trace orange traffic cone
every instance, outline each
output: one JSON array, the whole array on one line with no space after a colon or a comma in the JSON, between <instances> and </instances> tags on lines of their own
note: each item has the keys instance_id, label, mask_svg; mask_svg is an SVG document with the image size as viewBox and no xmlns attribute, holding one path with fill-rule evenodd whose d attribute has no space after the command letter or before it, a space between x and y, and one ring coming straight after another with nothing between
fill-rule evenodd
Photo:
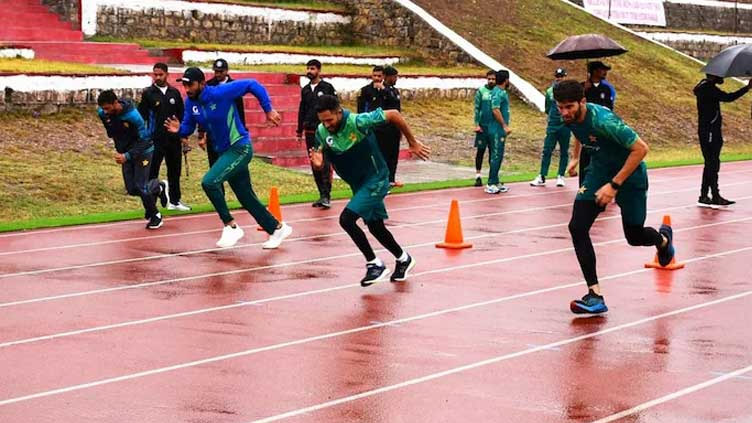
<instances>
[{"instance_id":1,"label":"orange traffic cone","mask_svg":"<svg viewBox=\"0 0 752 423\"><path fill-rule=\"evenodd\" d=\"M649 268L669 270L675 270L679 269L684 268L685 264L681 262L677 262L675 256L668 265L664 266L660 265L657 254L656 254L653 261L645 264L645 268ZM670 215L664 215L662 224L666 226L671 226L671 220Z\"/></svg>"},{"instance_id":2,"label":"orange traffic cone","mask_svg":"<svg viewBox=\"0 0 752 423\"><path fill-rule=\"evenodd\" d=\"M269 212L280 222L282 222L282 217L280 204L279 195L277 187L272 187L270 192L270 196L268 208ZM265 231L260 225L257 228L258 231Z\"/></svg>"},{"instance_id":3,"label":"orange traffic cone","mask_svg":"<svg viewBox=\"0 0 752 423\"><path fill-rule=\"evenodd\" d=\"M464 242L462 231L458 202L457 200L452 200L450 210L446 232L445 241L435 245L438 248L461 249L466 248L471 248L472 244Z\"/></svg>"}]
</instances>

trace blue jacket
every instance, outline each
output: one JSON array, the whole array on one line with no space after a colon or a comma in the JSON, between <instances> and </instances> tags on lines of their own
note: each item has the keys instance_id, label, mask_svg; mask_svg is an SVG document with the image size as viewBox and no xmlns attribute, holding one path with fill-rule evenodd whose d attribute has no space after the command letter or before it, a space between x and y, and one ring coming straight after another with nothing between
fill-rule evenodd
<instances>
[{"instance_id":1,"label":"blue jacket","mask_svg":"<svg viewBox=\"0 0 752 423\"><path fill-rule=\"evenodd\" d=\"M116 116L109 116L99 107L97 112L107 132L107 136L113 139L115 143L115 147L117 152L125 155L126 159L138 158L153 151L153 145L151 137L146 127L143 119L131 101L125 100L118 100L121 104L123 108L123 112Z\"/></svg>"},{"instance_id":2,"label":"blue jacket","mask_svg":"<svg viewBox=\"0 0 752 423\"><path fill-rule=\"evenodd\" d=\"M259 101L264 111L268 112L272 110L271 102L266 90L260 83L253 79L239 80L216 86L206 86L197 100L186 98L184 117L181 124L179 132L180 137L187 137L193 133L197 124L207 131L212 142L211 146L216 152L221 153L227 150L233 145L250 145L250 135L241 120L235 103L236 99L248 93L253 94Z\"/></svg>"}]
</instances>

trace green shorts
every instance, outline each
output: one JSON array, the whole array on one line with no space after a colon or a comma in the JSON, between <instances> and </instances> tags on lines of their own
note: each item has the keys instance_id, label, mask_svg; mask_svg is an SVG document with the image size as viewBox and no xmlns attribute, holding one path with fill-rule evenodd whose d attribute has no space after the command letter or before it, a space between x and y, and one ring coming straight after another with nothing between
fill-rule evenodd
<instances>
[{"instance_id":1,"label":"green shorts","mask_svg":"<svg viewBox=\"0 0 752 423\"><path fill-rule=\"evenodd\" d=\"M360 216L364 221L369 222L388 219L388 216L385 205L384 200L389 191L390 187L388 176L375 176L370 178L358 188L353 190L353 196L345 207Z\"/></svg>"},{"instance_id":2,"label":"green shorts","mask_svg":"<svg viewBox=\"0 0 752 423\"><path fill-rule=\"evenodd\" d=\"M630 226L643 226L646 220L647 206L647 183L644 190L642 186L623 186L617 193L615 200L617 204L620 208L623 222ZM589 171L586 175L585 179L576 197L575 201L595 201L595 194L600 188L610 182L612 178L601 173L597 172Z\"/></svg>"}]
</instances>

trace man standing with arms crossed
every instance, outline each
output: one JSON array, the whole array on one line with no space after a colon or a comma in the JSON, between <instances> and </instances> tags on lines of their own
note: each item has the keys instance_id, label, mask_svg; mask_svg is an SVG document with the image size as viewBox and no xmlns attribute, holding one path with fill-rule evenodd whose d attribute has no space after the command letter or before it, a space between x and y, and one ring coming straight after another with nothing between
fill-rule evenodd
<instances>
[{"instance_id":1,"label":"man standing with arms crossed","mask_svg":"<svg viewBox=\"0 0 752 423\"><path fill-rule=\"evenodd\" d=\"M306 75L310 81L301 91L301 98L298 117L297 137L300 142L305 135L306 149L310 150L314 146L316 129L320 123L316 111L316 107L319 97L326 95L336 96L336 91L332 85L322 79L320 74L322 66L321 62L315 59L307 62ZM321 169L312 169L314 178L320 197L311 206L329 210L331 206L330 196L332 184L332 171L330 163L325 162Z\"/></svg>"}]
</instances>

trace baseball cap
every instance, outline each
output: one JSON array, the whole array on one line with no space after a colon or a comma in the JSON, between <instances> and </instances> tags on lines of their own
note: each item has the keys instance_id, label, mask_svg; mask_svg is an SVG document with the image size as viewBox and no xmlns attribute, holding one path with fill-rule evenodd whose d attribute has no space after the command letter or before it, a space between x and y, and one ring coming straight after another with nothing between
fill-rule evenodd
<instances>
[{"instance_id":1,"label":"baseball cap","mask_svg":"<svg viewBox=\"0 0 752 423\"><path fill-rule=\"evenodd\" d=\"M566 69L562 68L557 68L554 73L555 77L563 77L567 76L567 72Z\"/></svg>"},{"instance_id":2,"label":"baseball cap","mask_svg":"<svg viewBox=\"0 0 752 423\"><path fill-rule=\"evenodd\" d=\"M213 70L229 70L229 66L227 61L224 59L220 58L220 59L215 60L213 64Z\"/></svg>"},{"instance_id":3,"label":"baseball cap","mask_svg":"<svg viewBox=\"0 0 752 423\"><path fill-rule=\"evenodd\" d=\"M186 69L182 77L177 79L176 81L185 83L200 82L205 81L205 76L203 72L198 68L194 67L191 67Z\"/></svg>"}]
</instances>

